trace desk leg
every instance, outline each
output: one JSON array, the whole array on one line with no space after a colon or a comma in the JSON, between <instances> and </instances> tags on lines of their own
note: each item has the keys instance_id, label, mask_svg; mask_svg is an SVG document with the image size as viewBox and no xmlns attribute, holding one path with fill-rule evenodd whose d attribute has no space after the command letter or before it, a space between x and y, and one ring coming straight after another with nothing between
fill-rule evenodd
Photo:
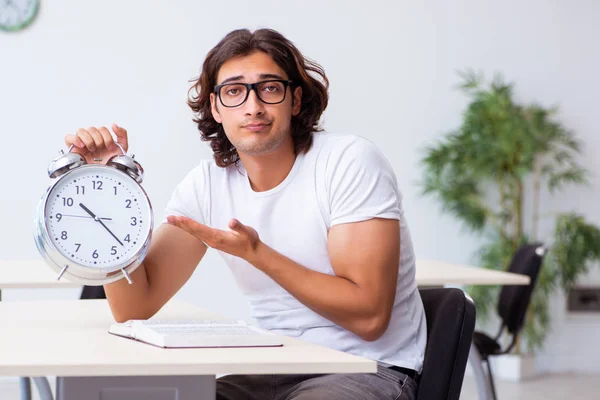
<instances>
[{"instance_id":1,"label":"desk leg","mask_svg":"<svg viewBox=\"0 0 600 400\"><path fill-rule=\"evenodd\" d=\"M135 376L113 377L63 377L57 378L57 400L81 400L90 399L117 400L216 400L216 375L204 375L202 376Z\"/></svg>"},{"instance_id":2,"label":"desk leg","mask_svg":"<svg viewBox=\"0 0 600 400\"><path fill-rule=\"evenodd\" d=\"M21 396L21 400L31 400L31 382L29 378L27 377L20 377L19 379Z\"/></svg>"},{"instance_id":3,"label":"desk leg","mask_svg":"<svg viewBox=\"0 0 600 400\"><path fill-rule=\"evenodd\" d=\"M34 382L36 386L39 396L40 400L54 400L54 399L50 386L48 379L45 377L33 377L32 379Z\"/></svg>"},{"instance_id":4,"label":"desk leg","mask_svg":"<svg viewBox=\"0 0 600 400\"><path fill-rule=\"evenodd\" d=\"M478 397L479 400L489 400L493 398L489 385L487 376L483 368L483 362L479 353L476 347L472 344L470 349L468 362L471 366L473 372L477 387Z\"/></svg>"}]
</instances>

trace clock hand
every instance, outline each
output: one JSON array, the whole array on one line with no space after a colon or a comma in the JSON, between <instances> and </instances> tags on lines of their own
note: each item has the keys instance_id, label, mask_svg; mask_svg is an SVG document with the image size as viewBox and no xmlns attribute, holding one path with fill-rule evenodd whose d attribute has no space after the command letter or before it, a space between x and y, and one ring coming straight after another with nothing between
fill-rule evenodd
<instances>
[{"instance_id":1,"label":"clock hand","mask_svg":"<svg viewBox=\"0 0 600 400\"><path fill-rule=\"evenodd\" d=\"M93 217L95 221L99 222L117 241L121 246L124 246L122 242L115 235L95 214L84 205L81 203L79 203L79 206L86 211L89 215Z\"/></svg>"},{"instance_id":2,"label":"clock hand","mask_svg":"<svg viewBox=\"0 0 600 400\"><path fill-rule=\"evenodd\" d=\"M92 218L94 217L88 216L74 215L66 214L62 214L63 217L70 217L87 218ZM98 219L105 220L112 220L112 218L102 217L101 217Z\"/></svg>"}]
</instances>

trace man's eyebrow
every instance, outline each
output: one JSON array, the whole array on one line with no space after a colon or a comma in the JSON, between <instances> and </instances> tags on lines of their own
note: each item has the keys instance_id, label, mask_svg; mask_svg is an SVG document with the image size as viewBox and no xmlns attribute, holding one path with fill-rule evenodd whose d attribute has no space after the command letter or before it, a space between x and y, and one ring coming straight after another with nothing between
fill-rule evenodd
<instances>
[{"instance_id":1,"label":"man's eyebrow","mask_svg":"<svg viewBox=\"0 0 600 400\"><path fill-rule=\"evenodd\" d=\"M269 73L265 73L267 74L261 74L258 76L262 79L277 79L286 80L285 78L277 74Z\"/></svg>"},{"instance_id":2,"label":"man's eyebrow","mask_svg":"<svg viewBox=\"0 0 600 400\"><path fill-rule=\"evenodd\" d=\"M244 78L243 75L238 75L240 76L236 76L230 77L222 81L220 84L224 84L229 82L236 81L240 80Z\"/></svg>"},{"instance_id":3,"label":"man's eyebrow","mask_svg":"<svg viewBox=\"0 0 600 400\"><path fill-rule=\"evenodd\" d=\"M280 75L272 73L264 73L259 75L260 80L261 79L278 79L285 80L285 78ZM222 85L230 82L239 81L244 79L244 75L237 75L239 76L235 76L227 78L220 83L220 85Z\"/></svg>"}]
</instances>

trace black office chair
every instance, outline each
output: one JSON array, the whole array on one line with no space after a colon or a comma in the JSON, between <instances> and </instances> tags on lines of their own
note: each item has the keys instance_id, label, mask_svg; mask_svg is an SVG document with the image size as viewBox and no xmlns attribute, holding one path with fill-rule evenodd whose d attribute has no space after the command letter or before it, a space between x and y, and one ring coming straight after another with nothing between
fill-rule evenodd
<instances>
[{"instance_id":1,"label":"black office chair","mask_svg":"<svg viewBox=\"0 0 600 400\"><path fill-rule=\"evenodd\" d=\"M526 314L546 250L541 243L522 245L514 255L510 263L509 272L523 274L530 277L530 285L507 285L502 287L497 307L497 312L501 319L501 324L498 334L493 338L483 332L475 331L473 339L473 343L480 355L483 363L487 365L487 374L489 385L489 389L495 400L497 397L489 357L508 353L512 350L516 343L519 334L523 326ZM512 335L511 343L506 348L502 350L499 340L505 330Z\"/></svg>"},{"instance_id":2,"label":"black office chair","mask_svg":"<svg viewBox=\"0 0 600 400\"><path fill-rule=\"evenodd\" d=\"M475 308L473 302L462 290L453 288L420 289L427 322L427 342L422 372L419 385L417 400L458 400L460 395L475 325Z\"/></svg>"},{"instance_id":3,"label":"black office chair","mask_svg":"<svg viewBox=\"0 0 600 400\"><path fill-rule=\"evenodd\" d=\"M80 298L81 299L83 300L88 299L106 299L106 295L103 286L84 286L81 293Z\"/></svg>"}]
</instances>

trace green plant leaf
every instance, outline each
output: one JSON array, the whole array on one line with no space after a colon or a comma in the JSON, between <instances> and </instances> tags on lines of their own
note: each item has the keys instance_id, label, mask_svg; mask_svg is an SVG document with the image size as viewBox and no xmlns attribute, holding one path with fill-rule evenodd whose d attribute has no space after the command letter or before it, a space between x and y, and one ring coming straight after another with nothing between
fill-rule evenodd
<instances>
[{"instance_id":1,"label":"green plant leaf","mask_svg":"<svg viewBox=\"0 0 600 400\"><path fill-rule=\"evenodd\" d=\"M573 184L582 185L587 184L587 172L583 168L576 165L572 165L566 169L559 171L553 171L548 174L548 190L552 193L568 184Z\"/></svg>"},{"instance_id":2,"label":"green plant leaf","mask_svg":"<svg viewBox=\"0 0 600 400\"><path fill-rule=\"evenodd\" d=\"M557 265L558 275L563 290L568 291L575 283L578 277L582 276L588 272L591 264L600 261L600 229L593 225L586 222L583 216L573 213L566 213L558 216L554 232L555 242L552 248L552 254Z\"/></svg>"}]
</instances>

